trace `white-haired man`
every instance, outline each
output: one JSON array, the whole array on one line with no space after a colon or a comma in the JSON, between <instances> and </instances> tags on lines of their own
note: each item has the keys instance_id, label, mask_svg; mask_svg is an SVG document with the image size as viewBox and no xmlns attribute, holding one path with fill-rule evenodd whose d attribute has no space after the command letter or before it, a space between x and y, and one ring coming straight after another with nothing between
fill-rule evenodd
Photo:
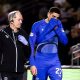
<instances>
[{"instance_id":1,"label":"white-haired man","mask_svg":"<svg viewBox=\"0 0 80 80\"><path fill-rule=\"evenodd\" d=\"M20 28L22 27L21 26L23 19L22 15L20 11L13 11L8 14L9 26L5 28L0 31L0 55L2 55L0 67L1 77L2 75L2 80L22 80L23 76L24 69L24 65L25 59L24 61L25 57L24 59L25 55L24 57L23 45L24 46L28 45L27 36L24 30Z\"/></svg>"}]
</instances>

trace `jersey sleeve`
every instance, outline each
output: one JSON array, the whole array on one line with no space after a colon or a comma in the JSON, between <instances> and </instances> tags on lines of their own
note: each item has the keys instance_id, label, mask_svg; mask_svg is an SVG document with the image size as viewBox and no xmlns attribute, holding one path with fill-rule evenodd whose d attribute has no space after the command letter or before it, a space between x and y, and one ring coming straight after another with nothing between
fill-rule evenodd
<instances>
[{"instance_id":1,"label":"jersey sleeve","mask_svg":"<svg viewBox=\"0 0 80 80\"><path fill-rule=\"evenodd\" d=\"M57 24L59 25L54 28L56 29L54 29L59 39L59 41L65 45L68 43L68 39L66 34L63 28L62 24L60 20L58 20Z\"/></svg>"},{"instance_id":2,"label":"jersey sleeve","mask_svg":"<svg viewBox=\"0 0 80 80\"><path fill-rule=\"evenodd\" d=\"M37 34L36 36L37 31L36 33L37 29L36 27L37 25L35 22L32 27L31 32L29 37L29 41L31 50L30 61L30 66L36 65L35 64L35 56L34 58L35 52L35 45Z\"/></svg>"}]
</instances>

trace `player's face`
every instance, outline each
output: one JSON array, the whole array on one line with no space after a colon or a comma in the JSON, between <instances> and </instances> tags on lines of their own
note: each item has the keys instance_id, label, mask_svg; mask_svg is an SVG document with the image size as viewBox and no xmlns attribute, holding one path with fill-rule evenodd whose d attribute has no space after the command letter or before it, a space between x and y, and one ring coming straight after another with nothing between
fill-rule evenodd
<instances>
[{"instance_id":1,"label":"player's face","mask_svg":"<svg viewBox=\"0 0 80 80\"><path fill-rule=\"evenodd\" d=\"M58 19L60 15L60 14L54 12L52 13L48 13L48 19L50 20L52 18Z\"/></svg>"},{"instance_id":2,"label":"player's face","mask_svg":"<svg viewBox=\"0 0 80 80\"><path fill-rule=\"evenodd\" d=\"M15 15L14 19L13 17L13 22L14 26L16 29L21 27L22 22L23 18L20 12L17 12Z\"/></svg>"}]
</instances>

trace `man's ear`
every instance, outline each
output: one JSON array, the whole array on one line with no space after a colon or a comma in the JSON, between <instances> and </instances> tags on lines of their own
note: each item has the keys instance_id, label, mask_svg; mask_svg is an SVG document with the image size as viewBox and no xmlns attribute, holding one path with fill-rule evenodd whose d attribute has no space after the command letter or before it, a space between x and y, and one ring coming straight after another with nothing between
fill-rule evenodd
<instances>
[{"instance_id":1,"label":"man's ear","mask_svg":"<svg viewBox=\"0 0 80 80\"><path fill-rule=\"evenodd\" d=\"M14 20L11 20L10 23L13 24L14 22Z\"/></svg>"}]
</instances>

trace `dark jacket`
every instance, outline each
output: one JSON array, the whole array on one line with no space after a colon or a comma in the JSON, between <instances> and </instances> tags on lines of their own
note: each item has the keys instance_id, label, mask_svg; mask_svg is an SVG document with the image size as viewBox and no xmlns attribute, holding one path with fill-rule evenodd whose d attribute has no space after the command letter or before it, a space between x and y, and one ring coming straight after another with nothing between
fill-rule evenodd
<instances>
[{"instance_id":1,"label":"dark jacket","mask_svg":"<svg viewBox=\"0 0 80 80\"><path fill-rule=\"evenodd\" d=\"M23 50L24 46L18 39L18 35L23 35L27 40L27 34L23 31L25 30L20 29L17 33L14 33L10 27L7 27L3 29L0 31L0 58L1 56L0 60L1 58L0 62L1 60L0 68L0 72L23 72L24 70L24 61L25 63L24 49ZM27 54L26 52L25 54Z\"/></svg>"}]
</instances>

